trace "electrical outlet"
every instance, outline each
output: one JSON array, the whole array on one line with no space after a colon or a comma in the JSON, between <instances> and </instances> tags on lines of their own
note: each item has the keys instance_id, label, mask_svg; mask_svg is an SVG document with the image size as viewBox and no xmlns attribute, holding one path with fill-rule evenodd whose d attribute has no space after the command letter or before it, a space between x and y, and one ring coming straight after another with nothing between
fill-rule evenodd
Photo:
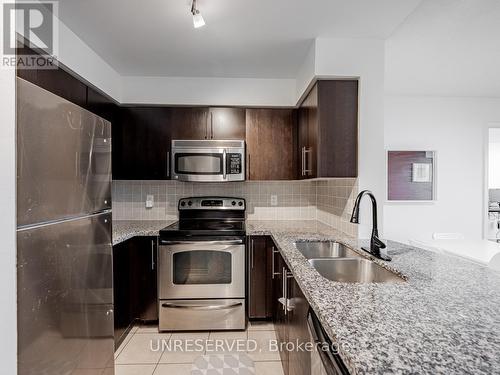
<instances>
[{"instance_id":1,"label":"electrical outlet","mask_svg":"<svg viewBox=\"0 0 500 375\"><path fill-rule=\"evenodd\" d=\"M277 206L278 204L278 199L277 195L271 195L271 206Z\"/></svg>"},{"instance_id":2,"label":"electrical outlet","mask_svg":"<svg viewBox=\"0 0 500 375\"><path fill-rule=\"evenodd\" d=\"M146 208L152 208L154 205L154 195L147 195L146 198Z\"/></svg>"}]
</instances>

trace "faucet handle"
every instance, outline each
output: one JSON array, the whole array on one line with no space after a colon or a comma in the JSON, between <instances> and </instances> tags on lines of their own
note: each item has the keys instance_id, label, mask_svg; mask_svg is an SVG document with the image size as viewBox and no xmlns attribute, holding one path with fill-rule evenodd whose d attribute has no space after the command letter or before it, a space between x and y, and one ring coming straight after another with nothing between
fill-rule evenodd
<instances>
[{"instance_id":1,"label":"faucet handle","mask_svg":"<svg viewBox=\"0 0 500 375\"><path fill-rule=\"evenodd\" d=\"M386 244L382 241L376 236L373 237L373 242L376 246L377 247L380 249L382 249L386 248Z\"/></svg>"}]
</instances>

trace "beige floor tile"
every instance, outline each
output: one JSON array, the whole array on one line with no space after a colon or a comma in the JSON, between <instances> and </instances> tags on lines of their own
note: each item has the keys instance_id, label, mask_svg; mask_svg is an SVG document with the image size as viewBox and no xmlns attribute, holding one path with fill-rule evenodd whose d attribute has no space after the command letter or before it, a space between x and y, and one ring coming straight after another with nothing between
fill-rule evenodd
<instances>
[{"instance_id":1,"label":"beige floor tile","mask_svg":"<svg viewBox=\"0 0 500 375\"><path fill-rule=\"evenodd\" d=\"M207 344L206 354L212 354L231 353L240 352L245 353L247 346L247 331L218 331L216 332L210 332L209 340Z\"/></svg>"},{"instance_id":2,"label":"beige floor tile","mask_svg":"<svg viewBox=\"0 0 500 375\"><path fill-rule=\"evenodd\" d=\"M195 338L191 341L186 341L189 339L181 339L175 343L175 340L170 340L170 346L166 347L160 359L160 363L187 363L191 364L198 356L204 355L206 346L206 337L200 338Z\"/></svg>"},{"instance_id":3,"label":"beige floor tile","mask_svg":"<svg viewBox=\"0 0 500 375\"><path fill-rule=\"evenodd\" d=\"M114 353L115 360L121 352L134 335L133 331L135 331L135 329L132 329L127 335L120 345L119 345L118 349L115 350L115 355Z\"/></svg>"},{"instance_id":4,"label":"beige floor tile","mask_svg":"<svg viewBox=\"0 0 500 375\"><path fill-rule=\"evenodd\" d=\"M154 375L191 375L191 372L192 364L159 364L156 369L154 373Z\"/></svg>"},{"instance_id":5,"label":"beige floor tile","mask_svg":"<svg viewBox=\"0 0 500 375\"><path fill-rule=\"evenodd\" d=\"M272 362L255 362L255 375L283 375L283 369L280 361L274 361Z\"/></svg>"},{"instance_id":6,"label":"beige floor tile","mask_svg":"<svg viewBox=\"0 0 500 375\"><path fill-rule=\"evenodd\" d=\"M162 340L168 341L170 334L135 334L118 356L115 361L116 364L157 364L162 354Z\"/></svg>"},{"instance_id":7,"label":"beige floor tile","mask_svg":"<svg viewBox=\"0 0 500 375\"><path fill-rule=\"evenodd\" d=\"M116 365L115 368L115 375L152 375L154 370L155 370L156 366L157 365L150 365Z\"/></svg>"},{"instance_id":8,"label":"beige floor tile","mask_svg":"<svg viewBox=\"0 0 500 375\"><path fill-rule=\"evenodd\" d=\"M276 341L276 336L274 331L248 331L248 339L256 341L256 349L248 352L248 355L255 361L273 361L280 360L280 356L278 351L271 351L272 347L271 343Z\"/></svg>"},{"instance_id":9,"label":"beige floor tile","mask_svg":"<svg viewBox=\"0 0 500 375\"><path fill-rule=\"evenodd\" d=\"M248 331L274 331L275 329L274 325L272 322L266 321L251 321L253 322L249 322L248 329Z\"/></svg>"}]
</instances>

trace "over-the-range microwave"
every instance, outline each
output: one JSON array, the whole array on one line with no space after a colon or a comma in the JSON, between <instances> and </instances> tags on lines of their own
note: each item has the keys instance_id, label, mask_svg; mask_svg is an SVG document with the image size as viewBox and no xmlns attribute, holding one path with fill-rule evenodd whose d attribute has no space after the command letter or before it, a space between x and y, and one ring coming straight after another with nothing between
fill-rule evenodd
<instances>
[{"instance_id":1,"label":"over-the-range microwave","mask_svg":"<svg viewBox=\"0 0 500 375\"><path fill-rule=\"evenodd\" d=\"M181 181L208 182L245 181L245 141L241 140L172 140L172 153L171 157L172 173L172 178Z\"/></svg>"}]
</instances>

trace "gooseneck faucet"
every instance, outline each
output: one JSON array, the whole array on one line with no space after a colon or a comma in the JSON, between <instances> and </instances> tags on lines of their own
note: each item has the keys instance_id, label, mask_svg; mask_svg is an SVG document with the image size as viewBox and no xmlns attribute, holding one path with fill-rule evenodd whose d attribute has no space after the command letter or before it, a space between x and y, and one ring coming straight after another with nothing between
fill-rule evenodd
<instances>
[{"instance_id":1,"label":"gooseneck faucet","mask_svg":"<svg viewBox=\"0 0 500 375\"><path fill-rule=\"evenodd\" d=\"M377 204L376 199L372 192L368 190L362 190L358 195L355 202L352 214L350 221L352 223L359 224L359 215L360 203L364 195L368 195L370 197L372 204L373 225L370 243L370 249L363 247L361 248L366 251L372 255L380 259L387 261L391 261L390 257L386 255L381 253L380 250L386 248L386 245L379 238L378 230L377 211Z\"/></svg>"}]
</instances>

